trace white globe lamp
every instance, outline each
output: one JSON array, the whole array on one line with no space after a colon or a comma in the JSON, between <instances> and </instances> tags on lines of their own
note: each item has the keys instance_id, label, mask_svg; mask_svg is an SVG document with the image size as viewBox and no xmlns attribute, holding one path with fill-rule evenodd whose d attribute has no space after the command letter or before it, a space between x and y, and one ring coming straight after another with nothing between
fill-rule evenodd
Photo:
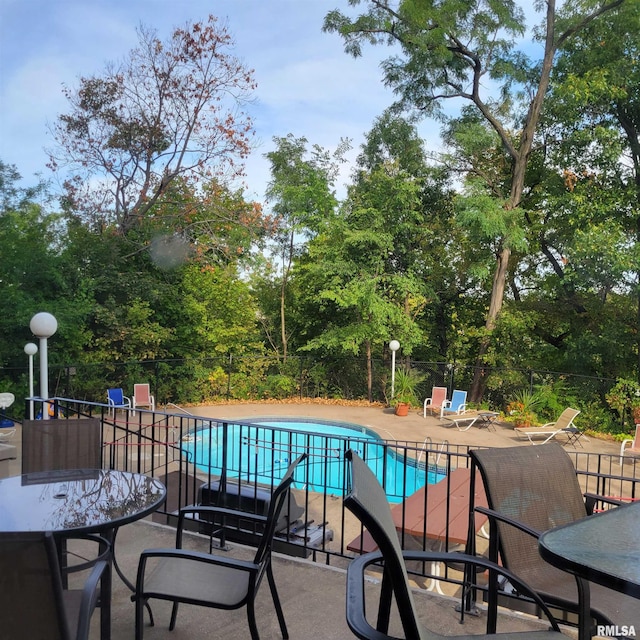
<instances>
[{"instance_id":1,"label":"white globe lamp","mask_svg":"<svg viewBox=\"0 0 640 640\"><path fill-rule=\"evenodd\" d=\"M34 315L30 322L30 328L33 334L39 339L40 351L40 396L43 400L47 400L49 396L48 385L48 363L47 340L56 332L58 325L56 318L51 314L47 312L41 312ZM47 403L43 401L42 415L42 419L45 420L49 418L49 408Z\"/></svg>"}]
</instances>

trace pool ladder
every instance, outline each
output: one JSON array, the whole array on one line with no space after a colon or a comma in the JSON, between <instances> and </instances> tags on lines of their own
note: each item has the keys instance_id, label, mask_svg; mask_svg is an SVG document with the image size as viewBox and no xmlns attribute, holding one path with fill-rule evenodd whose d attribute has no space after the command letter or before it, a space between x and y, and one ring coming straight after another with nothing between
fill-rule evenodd
<instances>
[{"instance_id":1,"label":"pool ladder","mask_svg":"<svg viewBox=\"0 0 640 640\"><path fill-rule=\"evenodd\" d=\"M431 437L426 437L423 443L417 461L417 467L423 469L440 473L446 473L446 467L439 464L443 453L448 453L449 443L447 440L443 440L439 445L437 450L435 449Z\"/></svg>"}]
</instances>

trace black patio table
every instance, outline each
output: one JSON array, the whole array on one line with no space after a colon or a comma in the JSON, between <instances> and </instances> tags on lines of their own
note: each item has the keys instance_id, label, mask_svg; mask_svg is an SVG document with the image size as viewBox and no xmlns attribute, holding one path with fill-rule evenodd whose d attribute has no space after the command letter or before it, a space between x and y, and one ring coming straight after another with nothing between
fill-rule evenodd
<instances>
[{"instance_id":1,"label":"black patio table","mask_svg":"<svg viewBox=\"0 0 640 640\"><path fill-rule=\"evenodd\" d=\"M157 479L135 473L113 470L80 469L29 473L0 480L0 531L7 532L51 531L61 539L72 538L74 534L100 533L113 544L119 527L144 517L159 508L166 496L166 487ZM109 640L111 629L110 600L111 592L111 566L102 579L101 591L105 596L101 605L101 640ZM115 561L114 548L110 554L121 577Z\"/></svg>"},{"instance_id":2,"label":"black patio table","mask_svg":"<svg viewBox=\"0 0 640 640\"><path fill-rule=\"evenodd\" d=\"M578 576L636 598L640 598L640 501L607 510L550 530L542 534L539 540L539 550L541 557L556 567ZM581 608L579 635L580 640L590 638L590 624L589 615L590 607L588 592L580 604ZM615 620L615 624L620 627L617 635L624 634L633 621ZM634 629L637 634L640 629Z\"/></svg>"}]
</instances>

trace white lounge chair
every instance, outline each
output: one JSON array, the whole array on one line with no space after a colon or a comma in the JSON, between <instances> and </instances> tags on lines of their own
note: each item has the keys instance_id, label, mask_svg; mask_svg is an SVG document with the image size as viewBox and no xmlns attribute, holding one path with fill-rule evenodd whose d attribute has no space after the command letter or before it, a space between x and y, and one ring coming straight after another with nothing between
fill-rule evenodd
<instances>
[{"instance_id":1,"label":"white lounge chair","mask_svg":"<svg viewBox=\"0 0 640 640\"><path fill-rule=\"evenodd\" d=\"M538 427L517 427L513 430L520 436L525 437L533 444L544 444L554 439L558 434L562 433L566 434L567 430L571 429L575 418L581 411L570 408L566 408L555 422L550 422ZM543 438L542 442L534 442L538 438Z\"/></svg>"}]
</instances>

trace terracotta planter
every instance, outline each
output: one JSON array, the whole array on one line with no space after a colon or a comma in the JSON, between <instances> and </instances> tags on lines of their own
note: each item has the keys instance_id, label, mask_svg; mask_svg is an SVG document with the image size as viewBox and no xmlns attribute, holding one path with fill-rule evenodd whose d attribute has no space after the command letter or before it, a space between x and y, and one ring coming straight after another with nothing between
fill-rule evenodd
<instances>
[{"instance_id":1,"label":"terracotta planter","mask_svg":"<svg viewBox=\"0 0 640 640\"><path fill-rule=\"evenodd\" d=\"M407 416L411 405L407 403L397 403L395 411L395 415L400 416Z\"/></svg>"}]
</instances>

